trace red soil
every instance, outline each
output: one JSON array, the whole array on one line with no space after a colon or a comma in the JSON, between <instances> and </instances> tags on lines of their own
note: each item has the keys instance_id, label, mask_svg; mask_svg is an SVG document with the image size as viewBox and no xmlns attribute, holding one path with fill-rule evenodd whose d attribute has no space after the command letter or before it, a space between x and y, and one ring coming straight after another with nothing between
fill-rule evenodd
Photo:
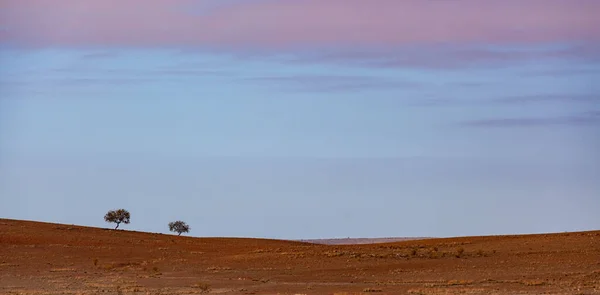
<instances>
[{"instance_id":1,"label":"red soil","mask_svg":"<svg viewBox=\"0 0 600 295\"><path fill-rule=\"evenodd\" d=\"M600 294L600 231L536 235L500 236L415 240L381 244L349 245L321 245L298 242L259 239L215 238L198 238L34 222L0 219L0 294L199 294L208 286L211 294L361 294L367 291L388 294Z\"/></svg>"}]
</instances>

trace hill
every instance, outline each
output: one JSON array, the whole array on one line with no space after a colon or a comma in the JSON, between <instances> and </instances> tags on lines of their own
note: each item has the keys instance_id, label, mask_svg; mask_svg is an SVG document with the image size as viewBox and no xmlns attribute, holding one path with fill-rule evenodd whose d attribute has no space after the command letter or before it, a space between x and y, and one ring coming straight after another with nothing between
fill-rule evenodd
<instances>
[{"instance_id":1,"label":"hill","mask_svg":"<svg viewBox=\"0 0 600 295\"><path fill-rule=\"evenodd\" d=\"M344 238L322 239L305 239L299 241L309 243L329 245L350 245L369 244L388 243L404 241L415 240L422 240L428 238L422 237L388 237L386 238Z\"/></svg>"},{"instance_id":2,"label":"hill","mask_svg":"<svg viewBox=\"0 0 600 295\"><path fill-rule=\"evenodd\" d=\"M288 241L233 238L198 238L25 221L0 219L0 294L199 294L210 287L212 294L361 294L368 291L384 294L600 294L600 231L535 235L498 236L416 240L378 244L350 245L327 245Z\"/></svg>"}]
</instances>

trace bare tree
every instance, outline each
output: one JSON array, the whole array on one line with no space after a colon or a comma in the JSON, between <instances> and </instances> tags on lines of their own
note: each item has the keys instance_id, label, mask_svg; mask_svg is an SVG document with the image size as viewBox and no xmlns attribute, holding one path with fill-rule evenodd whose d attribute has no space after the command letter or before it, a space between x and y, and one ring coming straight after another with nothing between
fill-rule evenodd
<instances>
[{"instance_id":1,"label":"bare tree","mask_svg":"<svg viewBox=\"0 0 600 295\"><path fill-rule=\"evenodd\" d=\"M188 233L190 230L191 229L189 225L182 221L173 221L175 222L171 222L168 224L170 232L177 232L179 236L182 233Z\"/></svg>"},{"instance_id":2,"label":"bare tree","mask_svg":"<svg viewBox=\"0 0 600 295\"><path fill-rule=\"evenodd\" d=\"M120 209L116 210L110 210L104 217L104 218L106 222L115 223L117 224L115 228L116 229L118 228L121 223L128 224L130 223L130 214L127 210L123 209Z\"/></svg>"}]
</instances>

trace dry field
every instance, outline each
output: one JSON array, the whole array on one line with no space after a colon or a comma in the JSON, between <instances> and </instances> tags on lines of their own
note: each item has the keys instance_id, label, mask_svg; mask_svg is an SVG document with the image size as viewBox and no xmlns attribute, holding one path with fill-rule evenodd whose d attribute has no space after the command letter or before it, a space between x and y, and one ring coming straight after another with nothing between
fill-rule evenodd
<instances>
[{"instance_id":1,"label":"dry field","mask_svg":"<svg viewBox=\"0 0 600 295\"><path fill-rule=\"evenodd\" d=\"M148 233L0 219L0 294L254 294L520 294L600 294L600 231L539 235L476 237L416 240L379 244L347 245L322 245L288 241L224 238L194 238Z\"/></svg>"}]
</instances>

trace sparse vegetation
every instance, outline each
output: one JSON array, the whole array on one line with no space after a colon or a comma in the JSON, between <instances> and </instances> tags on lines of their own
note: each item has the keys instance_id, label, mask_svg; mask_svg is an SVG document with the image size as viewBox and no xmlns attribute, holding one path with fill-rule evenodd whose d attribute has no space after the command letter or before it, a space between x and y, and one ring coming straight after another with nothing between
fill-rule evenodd
<instances>
[{"instance_id":1,"label":"sparse vegetation","mask_svg":"<svg viewBox=\"0 0 600 295\"><path fill-rule=\"evenodd\" d=\"M117 270L117 269L121 270L134 268L141 265L139 264L141 263L133 262L121 262L117 263L111 263L103 265L103 267L102 268L106 270Z\"/></svg>"},{"instance_id":2,"label":"sparse vegetation","mask_svg":"<svg viewBox=\"0 0 600 295\"><path fill-rule=\"evenodd\" d=\"M61 294L70 292L74 294L145 294L149 295L230 293L235 294L341 294L353 295L366 294L413 294L430 295L453 294L538 294L543 293L596 294L600 271L595 269L596 231L591 235L571 236L567 243L556 235L548 237L536 235L500 237L479 237L467 244L464 237L425 241L418 245L414 242L374 245L319 245L273 240L213 238L204 239L176 238L173 233L166 235L136 232L125 232L83 227L75 231L65 231L58 225L0 219L1 244L7 252L0 260L0 271L10 284L0 284L0 294ZM544 267L543 271L530 271L538 267ZM27 288L13 288L21 284ZM414 248L416 256L410 256Z\"/></svg>"},{"instance_id":3,"label":"sparse vegetation","mask_svg":"<svg viewBox=\"0 0 600 295\"><path fill-rule=\"evenodd\" d=\"M540 286L545 285L545 282L541 280L529 280L525 281L521 281L522 284L526 286Z\"/></svg>"},{"instance_id":4,"label":"sparse vegetation","mask_svg":"<svg viewBox=\"0 0 600 295\"><path fill-rule=\"evenodd\" d=\"M471 280L451 280L447 282L447 285L451 286L464 285L468 285L473 283L473 281Z\"/></svg>"},{"instance_id":5,"label":"sparse vegetation","mask_svg":"<svg viewBox=\"0 0 600 295\"><path fill-rule=\"evenodd\" d=\"M332 250L334 251L328 251L324 253L325 256L330 257L340 257L348 254L350 254L344 251L336 250Z\"/></svg>"},{"instance_id":6,"label":"sparse vegetation","mask_svg":"<svg viewBox=\"0 0 600 295\"><path fill-rule=\"evenodd\" d=\"M183 233L188 233L190 230L191 229L189 225L182 221L173 221L175 222L171 222L168 224L170 232L177 232L179 236L180 235Z\"/></svg>"},{"instance_id":7,"label":"sparse vegetation","mask_svg":"<svg viewBox=\"0 0 600 295\"><path fill-rule=\"evenodd\" d=\"M463 250L465 249L461 247L457 249L456 256L458 258L462 257L462 254L463 256L465 250Z\"/></svg>"},{"instance_id":8,"label":"sparse vegetation","mask_svg":"<svg viewBox=\"0 0 600 295\"><path fill-rule=\"evenodd\" d=\"M121 223L128 224L130 223L130 214L127 210L123 209L119 209L117 210L112 210L108 211L104 217L105 221L111 223L116 223L116 225L115 229L119 229L118 228Z\"/></svg>"},{"instance_id":9,"label":"sparse vegetation","mask_svg":"<svg viewBox=\"0 0 600 295\"><path fill-rule=\"evenodd\" d=\"M193 288L200 289L198 290L202 293L209 293L211 290L211 286L209 284L201 282L194 284Z\"/></svg>"},{"instance_id":10,"label":"sparse vegetation","mask_svg":"<svg viewBox=\"0 0 600 295\"><path fill-rule=\"evenodd\" d=\"M429 252L429 258L434 259L436 259L440 257L440 256L439 252L438 252L434 250L433 250Z\"/></svg>"}]
</instances>

